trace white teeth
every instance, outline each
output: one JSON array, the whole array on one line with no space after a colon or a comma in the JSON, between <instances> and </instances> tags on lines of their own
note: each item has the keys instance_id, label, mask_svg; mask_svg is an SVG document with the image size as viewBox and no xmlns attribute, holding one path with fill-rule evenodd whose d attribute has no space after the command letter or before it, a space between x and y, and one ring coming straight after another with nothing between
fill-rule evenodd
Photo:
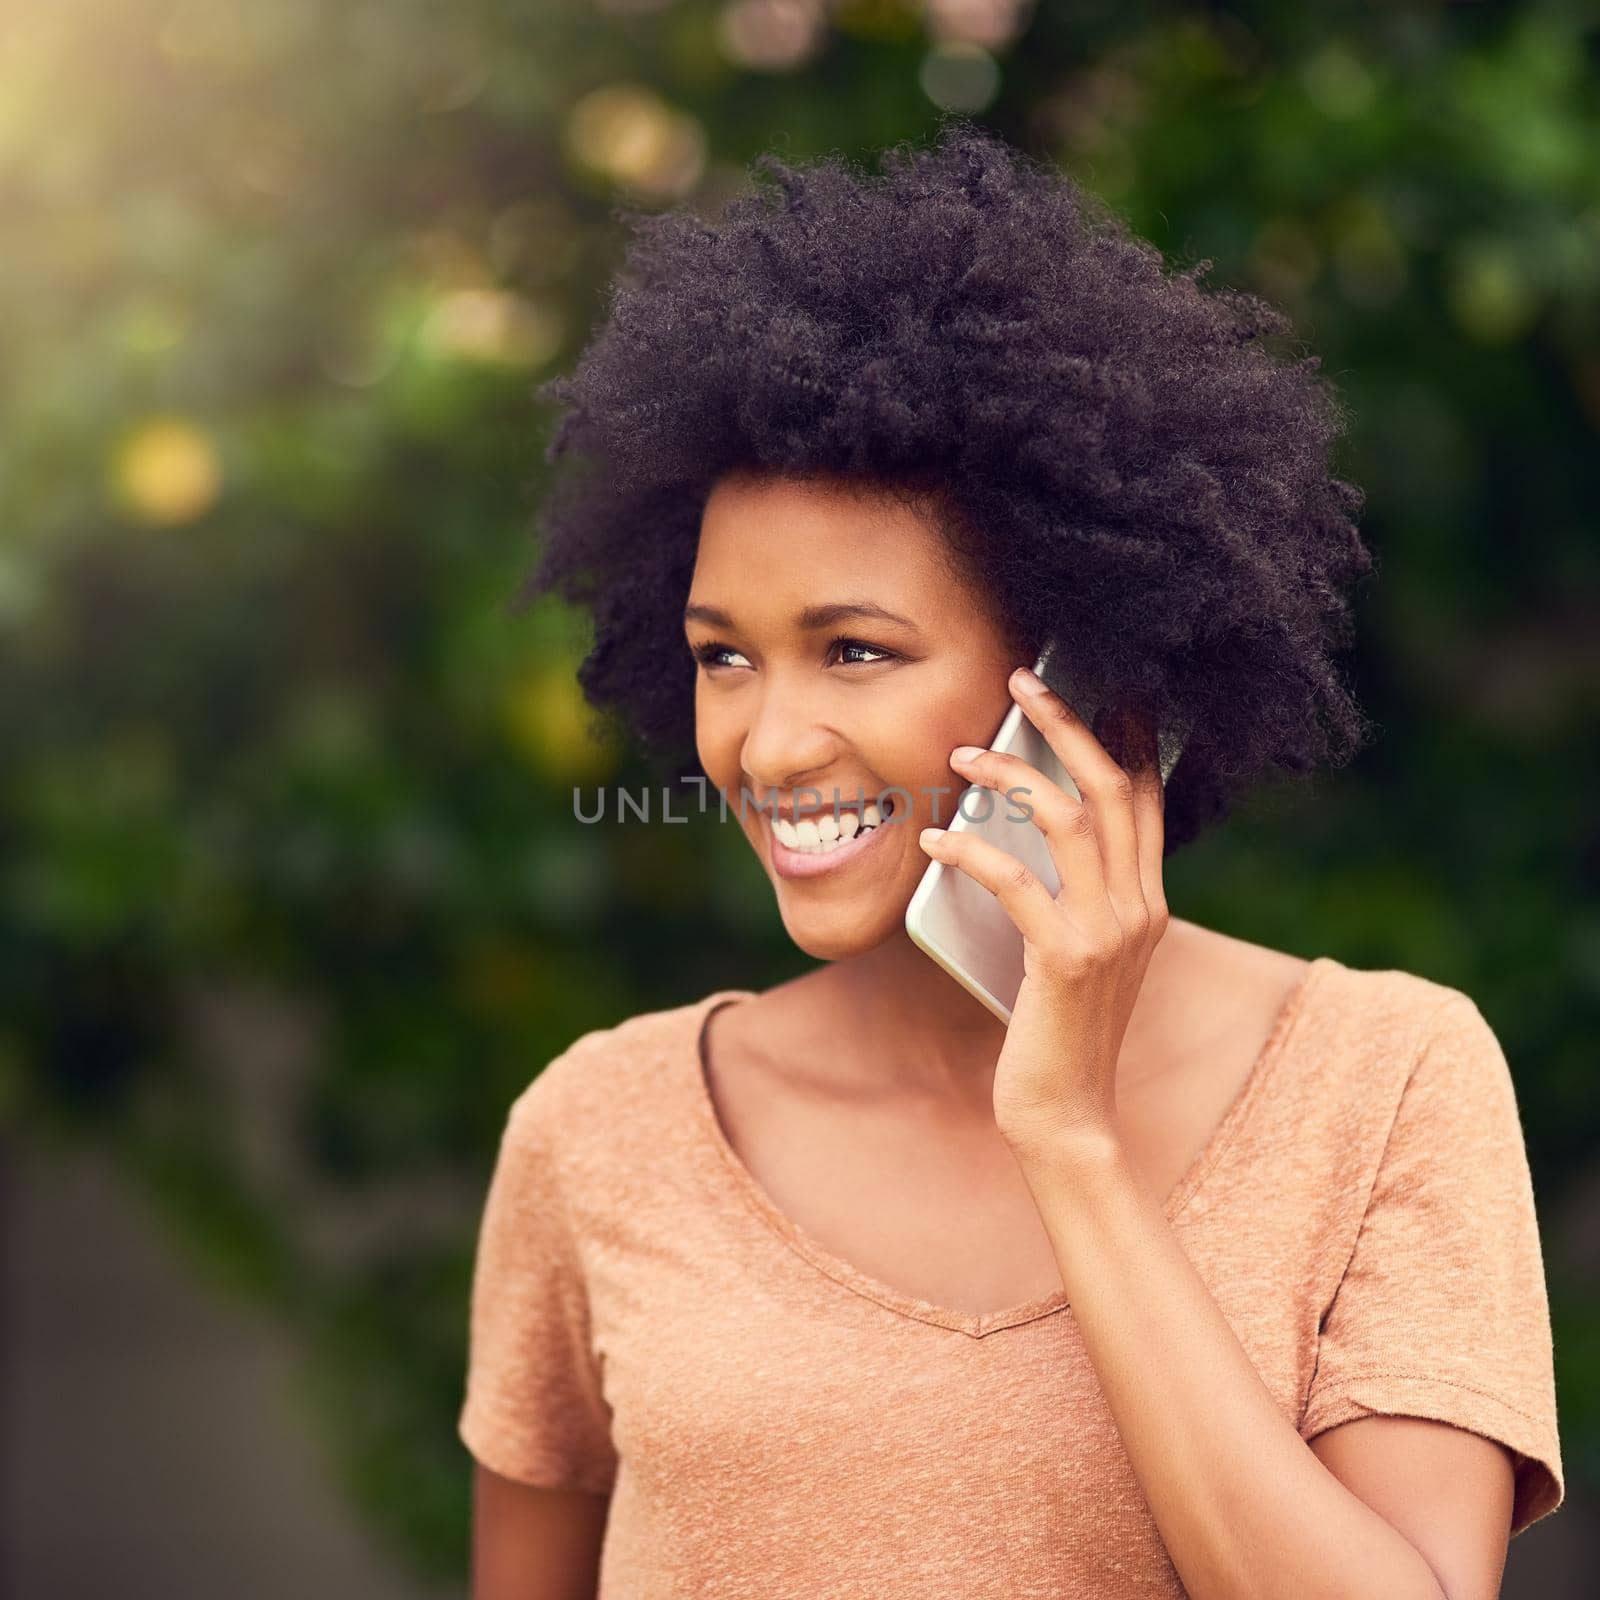
<instances>
[{"instance_id":1,"label":"white teeth","mask_svg":"<svg viewBox=\"0 0 1600 1600\"><path fill-rule=\"evenodd\" d=\"M864 807L863 821L864 825L870 827L878 825L882 820L878 806L875 802L870 802Z\"/></svg>"},{"instance_id":2,"label":"white teeth","mask_svg":"<svg viewBox=\"0 0 1600 1600\"><path fill-rule=\"evenodd\" d=\"M876 805L868 805L864 814L853 810L842 810L836 822L831 812L825 813L816 819L802 818L797 823L781 816L773 816L772 825L774 835L790 849L806 853L827 853L868 832L881 821Z\"/></svg>"}]
</instances>

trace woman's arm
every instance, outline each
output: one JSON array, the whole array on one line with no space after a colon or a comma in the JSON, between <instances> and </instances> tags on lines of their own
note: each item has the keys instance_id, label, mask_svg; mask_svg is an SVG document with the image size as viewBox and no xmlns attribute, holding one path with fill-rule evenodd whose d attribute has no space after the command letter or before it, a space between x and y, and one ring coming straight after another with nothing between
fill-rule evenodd
<instances>
[{"instance_id":1,"label":"woman's arm","mask_svg":"<svg viewBox=\"0 0 1600 1600\"><path fill-rule=\"evenodd\" d=\"M961 746L951 754L953 770L984 787L1028 793L1062 888L1052 893L1021 861L975 834L923 830L922 846L995 894L1023 936L1025 974L996 1064L993 1097L997 1125L1015 1154L1045 1224L1084 1344L1173 1564L1193 1600L1245 1600L1270 1596L1469 1600L1495 1596L1512 1524L1513 1468L1503 1446L1449 1425L1374 1427L1367 1416L1340 1423L1316 1452L1282 1414L1126 1153L1116 1113L1116 1074L1122 1041L1151 956L1170 921L1163 882L1164 798L1153 718L1127 714L1115 731L1132 771L1119 765L1068 703L1024 669L1012 675L1011 690L1074 779L1076 799L1017 756ZM1495 1078L1488 1102L1506 1129L1509 1085Z\"/></svg>"},{"instance_id":2,"label":"woman's arm","mask_svg":"<svg viewBox=\"0 0 1600 1600\"><path fill-rule=\"evenodd\" d=\"M1074 1319L1171 1560L1193 1600L1244 1600L1291 1595L1305 1599L1492 1600L1499 1588L1509 1535L1514 1480L1505 1448L1460 1428L1415 1419L1365 1418L1331 1429L1309 1446L1277 1406L1115 1134L1101 1128L1063 1129L1036 1142L1011 1144L1052 1242Z\"/></svg>"},{"instance_id":3,"label":"woman's arm","mask_svg":"<svg viewBox=\"0 0 1600 1600\"><path fill-rule=\"evenodd\" d=\"M600 1556L610 1497L589 1492L535 1488L497 1474L480 1463L475 1468L471 1600L595 1600Z\"/></svg>"}]
</instances>

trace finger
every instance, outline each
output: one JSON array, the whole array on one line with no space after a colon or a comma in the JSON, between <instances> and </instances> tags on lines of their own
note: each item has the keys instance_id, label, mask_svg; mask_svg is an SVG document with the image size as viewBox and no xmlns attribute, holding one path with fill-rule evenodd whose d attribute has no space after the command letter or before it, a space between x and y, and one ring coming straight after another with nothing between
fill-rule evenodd
<instances>
[{"instance_id":1,"label":"finger","mask_svg":"<svg viewBox=\"0 0 1600 1600\"><path fill-rule=\"evenodd\" d=\"M1147 718L1144 723L1143 759L1134 774L1134 809L1137 828L1139 867L1145 906L1153 917L1164 920L1167 914L1163 867L1165 816L1165 782L1160 771L1160 755L1154 720Z\"/></svg>"},{"instance_id":2,"label":"finger","mask_svg":"<svg viewBox=\"0 0 1600 1600\"><path fill-rule=\"evenodd\" d=\"M924 828L919 836L919 844L931 857L962 872L993 894L1023 937L1038 949L1049 949L1060 928L1061 908L1046 886L1025 863L973 833Z\"/></svg>"},{"instance_id":3,"label":"finger","mask_svg":"<svg viewBox=\"0 0 1600 1600\"><path fill-rule=\"evenodd\" d=\"M1129 856L1133 869L1111 894L1124 928L1148 928L1149 921L1165 908L1161 870L1164 795L1154 720L1148 713L1127 705L1107 714L1105 727L1098 731L1106 749L1129 779L1130 790L1127 814L1131 819L1134 840Z\"/></svg>"},{"instance_id":4,"label":"finger","mask_svg":"<svg viewBox=\"0 0 1600 1600\"><path fill-rule=\"evenodd\" d=\"M1145 914L1137 826L1134 813L1134 785L1130 774L1119 766L1068 702L1025 668L1011 675L1012 694L1072 777L1088 809L1098 840L1105 891L1124 927Z\"/></svg>"},{"instance_id":5,"label":"finger","mask_svg":"<svg viewBox=\"0 0 1600 1600\"><path fill-rule=\"evenodd\" d=\"M951 755L950 766L975 786L1002 794L1011 808L1006 817L1019 827L1031 820L1043 835L1061 886L1061 894L1075 901L1087 916L1106 903L1108 893L1099 840L1084 801L1074 798L1032 764L1013 754L960 746ZM968 816L976 815L970 806L958 800L958 808ZM973 750L970 756L959 755L960 750Z\"/></svg>"}]
</instances>

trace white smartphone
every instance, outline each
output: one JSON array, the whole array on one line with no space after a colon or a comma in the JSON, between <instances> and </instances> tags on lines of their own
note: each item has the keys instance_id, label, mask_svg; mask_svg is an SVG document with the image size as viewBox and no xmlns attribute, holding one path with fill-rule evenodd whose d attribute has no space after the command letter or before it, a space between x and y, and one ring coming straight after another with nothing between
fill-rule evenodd
<instances>
[{"instance_id":1,"label":"white smartphone","mask_svg":"<svg viewBox=\"0 0 1600 1600\"><path fill-rule=\"evenodd\" d=\"M957 868L931 860L907 908L904 925L913 943L1008 1024L1023 978L1023 938L996 897ZM971 785L960 796L953 815L942 824L954 833L974 832L1027 864L1054 895L1061 883L1043 834L1031 819L1032 803L1023 784L1012 795ZM1082 796L1067 770L1020 707L1014 701L989 747L993 750L1016 755L1076 799ZM1100 707L1077 693L1061 671L1051 668L1052 645L1047 644L1033 670L1091 726ZM1157 739L1163 783L1168 779L1186 743L1179 731L1162 729Z\"/></svg>"}]
</instances>

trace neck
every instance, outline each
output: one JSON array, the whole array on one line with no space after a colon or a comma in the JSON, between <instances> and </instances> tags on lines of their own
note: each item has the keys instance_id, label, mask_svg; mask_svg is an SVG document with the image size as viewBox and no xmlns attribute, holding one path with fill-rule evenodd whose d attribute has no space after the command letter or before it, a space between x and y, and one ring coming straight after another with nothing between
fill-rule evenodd
<instances>
[{"instance_id":1,"label":"neck","mask_svg":"<svg viewBox=\"0 0 1600 1600\"><path fill-rule=\"evenodd\" d=\"M852 1056L860 1055L855 1080L887 1094L909 1093L986 1108L991 1100L995 1064L1005 1039L1005 1024L913 944L903 930L866 953L830 963L816 975L829 992L829 1011L848 1022ZM1124 1060L1159 1054L1162 1039L1171 1037L1172 1022L1193 967L1197 926L1174 917L1150 961L1124 1040Z\"/></svg>"}]
</instances>

